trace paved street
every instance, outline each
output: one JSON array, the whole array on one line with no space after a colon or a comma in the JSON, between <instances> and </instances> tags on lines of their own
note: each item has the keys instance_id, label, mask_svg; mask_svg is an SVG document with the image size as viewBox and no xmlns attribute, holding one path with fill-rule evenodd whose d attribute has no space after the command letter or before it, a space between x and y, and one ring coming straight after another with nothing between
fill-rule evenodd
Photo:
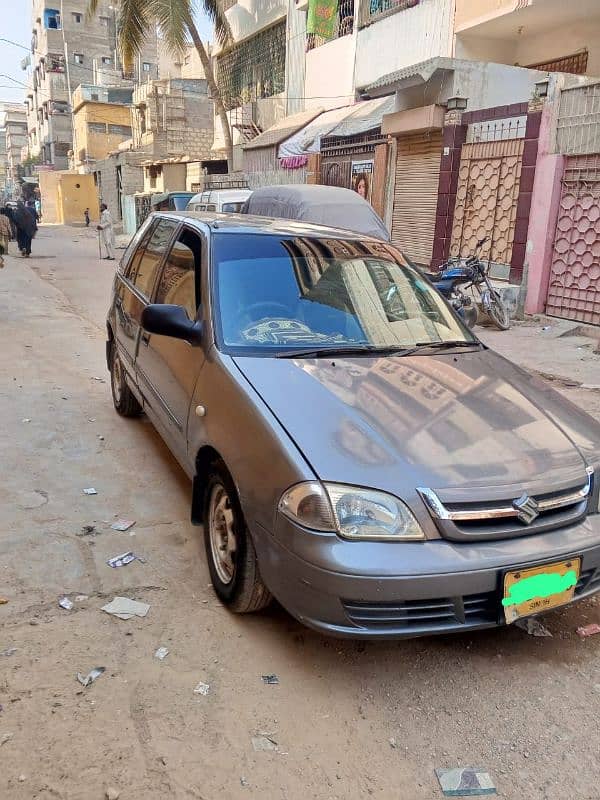
<instances>
[{"instance_id":1,"label":"paved street","mask_svg":"<svg viewBox=\"0 0 600 800\"><path fill-rule=\"evenodd\" d=\"M442 797L434 772L435 767L476 766L490 771L501 797L516 800L584 800L598 797L598 708L600 701L600 635L583 641L574 632L579 625L600 621L600 602L592 599L544 618L554 638L535 638L515 627L480 634L384 643L339 642L309 632L276 606L259 616L235 617L223 609L210 588L200 529L189 525L189 482L147 420L123 420L113 412L104 355L104 320L115 263L98 261L95 230L42 226L29 261L9 257L0 275L1 378L0 595L9 601L0 607L0 797L9 800L102 800L109 786L120 792L120 800L279 798L286 800L428 799ZM560 367L552 384L592 412L600 414L600 391L581 387L600 383L600 356L594 355L592 340L556 338L557 327L542 332L543 323L531 323L506 333L477 330L488 343L527 366L551 375L553 359ZM118 620L99 609L118 594L151 604L147 617ZM106 559L132 549L145 560L112 570ZM107 670L85 689L75 677L98 666ZM262 733L276 743L275 750L255 752L251 739ZM118 516L137 521L130 533L110 530ZM57 605L66 593L75 603L70 612ZM266 685L260 676L278 674L280 685ZM207 695L193 693L199 681L211 685ZM153 656L160 645L170 650L163 662ZM94 526L96 533L81 536L83 526ZM85 496L85 487L95 487L97 496Z\"/></svg>"}]
</instances>

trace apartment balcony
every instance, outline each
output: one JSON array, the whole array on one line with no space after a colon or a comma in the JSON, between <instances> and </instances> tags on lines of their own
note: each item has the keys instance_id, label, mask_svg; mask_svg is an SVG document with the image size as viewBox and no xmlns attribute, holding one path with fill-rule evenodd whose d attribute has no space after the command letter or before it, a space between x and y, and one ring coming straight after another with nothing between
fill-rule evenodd
<instances>
[{"instance_id":1,"label":"apartment balcony","mask_svg":"<svg viewBox=\"0 0 600 800\"><path fill-rule=\"evenodd\" d=\"M595 76L600 75L600 3L596 0L578 0L570 3L563 0L457 0L455 24L455 55L459 58L491 61L543 70Z\"/></svg>"}]
</instances>

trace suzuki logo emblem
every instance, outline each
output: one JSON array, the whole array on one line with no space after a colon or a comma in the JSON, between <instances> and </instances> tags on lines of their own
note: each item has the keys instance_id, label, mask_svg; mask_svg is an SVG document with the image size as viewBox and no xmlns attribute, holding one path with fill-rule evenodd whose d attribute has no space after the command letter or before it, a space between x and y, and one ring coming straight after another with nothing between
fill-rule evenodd
<instances>
[{"instance_id":1,"label":"suzuki logo emblem","mask_svg":"<svg viewBox=\"0 0 600 800\"><path fill-rule=\"evenodd\" d=\"M512 502L512 506L517 512L517 516L520 521L529 526L539 515L539 506L535 499L530 497L526 492L520 497Z\"/></svg>"}]
</instances>

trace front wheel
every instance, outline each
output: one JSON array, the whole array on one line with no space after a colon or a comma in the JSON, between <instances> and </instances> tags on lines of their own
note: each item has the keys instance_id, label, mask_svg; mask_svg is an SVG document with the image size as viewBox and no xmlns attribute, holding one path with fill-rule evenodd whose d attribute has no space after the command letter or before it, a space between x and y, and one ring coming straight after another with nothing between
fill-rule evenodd
<instances>
[{"instance_id":1,"label":"front wheel","mask_svg":"<svg viewBox=\"0 0 600 800\"><path fill-rule=\"evenodd\" d=\"M494 325L501 330L508 330L510 327L510 318L508 310L501 297L495 290L490 290L489 303L487 310L487 312Z\"/></svg>"},{"instance_id":2,"label":"front wheel","mask_svg":"<svg viewBox=\"0 0 600 800\"><path fill-rule=\"evenodd\" d=\"M267 606L271 600L271 595L262 580L253 541L246 525L235 487L223 463L219 462L213 466L206 490L204 512L204 531L206 552L211 579L216 593L221 601L233 611L239 613L255 612Z\"/></svg>"}]
</instances>

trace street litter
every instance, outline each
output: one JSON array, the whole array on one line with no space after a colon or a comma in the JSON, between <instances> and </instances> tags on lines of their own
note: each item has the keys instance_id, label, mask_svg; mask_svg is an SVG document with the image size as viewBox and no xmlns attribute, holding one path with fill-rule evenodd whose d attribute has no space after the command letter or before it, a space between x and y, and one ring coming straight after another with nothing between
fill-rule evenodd
<instances>
[{"instance_id":1,"label":"street litter","mask_svg":"<svg viewBox=\"0 0 600 800\"><path fill-rule=\"evenodd\" d=\"M528 617L526 618L519 619L514 623L516 627L518 627L526 631L529 635L533 635L535 637L552 637L552 633L541 623L535 617Z\"/></svg>"},{"instance_id":2,"label":"street litter","mask_svg":"<svg viewBox=\"0 0 600 800\"><path fill-rule=\"evenodd\" d=\"M87 595L81 594L83 595L77 595L75 598L75 602L81 602L86 600L89 599Z\"/></svg>"},{"instance_id":3,"label":"street litter","mask_svg":"<svg viewBox=\"0 0 600 800\"><path fill-rule=\"evenodd\" d=\"M74 605L72 601L67 597L64 597L59 600L59 606L68 611L72 609Z\"/></svg>"},{"instance_id":4,"label":"street litter","mask_svg":"<svg viewBox=\"0 0 600 800\"><path fill-rule=\"evenodd\" d=\"M200 682L194 689L194 693L199 694L206 696L209 694L210 689L210 685L205 683Z\"/></svg>"},{"instance_id":5,"label":"street litter","mask_svg":"<svg viewBox=\"0 0 600 800\"><path fill-rule=\"evenodd\" d=\"M110 526L113 530L124 532L128 530L135 525L135 520L131 520L119 519Z\"/></svg>"},{"instance_id":6,"label":"street litter","mask_svg":"<svg viewBox=\"0 0 600 800\"><path fill-rule=\"evenodd\" d=\"M477 768L436 769L435 771L444 795L457 797L491 795L496 793L496 788L489 774L484 770Z\"/></svg>"},{"instance_id":7,"label":"street litter","mask_svg":"<svg viewBox=\"0 0 600 800\"><path fill-rule=\"evenodd\" d=\"M600 627L597 623L593 623L586 626L578 627L576 631L578 635L582 638L586 638L596 634L600 634Z\"/></svg>"},{"instance_id":8,"label":"street litter","mask_svg":"<svg viewBox=\"0 0 600 800\"><path fill-rule=\"evenodd\" d=\"M114 557L108 559L106 563L111 567L114 568L120 567L128 564L138 559L136 555L130 551Z\"/></svg>"},{"instance_id":9,"label":"street litter","mask_svg":"<svg viewBox=\"0 0 600 800\"><path fill-rule=\"evenodd\" d=\"M104 379L101 377L98 376L94 376L90 379L98 382L105 383L105 379Z\"/></svg>"},{"instance_id":10,"label":"street litter","mask_svg":"<svg viewBox=\"0 0 600 800\"><path fill-rule=\"evenodd\" d=\"M255 751L263 751L276 750L277 746L277 742L269 736L263 735L260 735L252 737L252 746Z\"/></svg>"},{"instance_id":11,"label":"street litter","mask_svg":"<svg viewBox=\"0 0 600 800\"><path fill-rule=\"evenodd\" d=\"M154 657L158 658L160 661L164 660L169 653L169 651L166 647L162 646L158 648L154 654Z\"/></svg>"},{"instance_id":12,"label":"street litter","mask_svg":"<svg viewBox=\"0 0 600 800\"><path fill-rule=\"evenodd\" d=\"M241 776L240 781L241 786L246 787L247 787L250 785L248 780L244 777L242 777Z\"/></svg>"},{"instance_id":13,"label":"street litter","mask_svg":"<svg viewBox=\"0 0 600 800\"><path fill-rule=\"evenodd\" d=\"M96 489L92 487L88 488L84 488L82 492L86 495L97 495L98 493Z\"/></svg>"},{"instance_id":14,"label":"street litter","mask_svg":"<svg viewBox=\"0 0 600 800\"><path fill-rule=\"evenodd\" d=\"M23 420L22 418L22 423L30 423L31 421L31 419L29 418L24 418Z\"/></svg>"},{"instance_id":15,"label":"street litter","mask_svg":"<svg viewBox=\"0 0 600 800\"><path fill-rule=\"evenodd\" d=\"M262 675L262 681L266 684L274 685L278 685L279 683L279 679L277 675L273 674L268 674L270 675Z\"/></svg>"},{"instance_id":16,"label":"street litter","mask_svg":"<svg viewBox=\"0 0 600 800\"><path fill-rule=\"evenodd\" d=\"M92 683L105 672L105 667L96 667L89 672L85 677L81 673L77 673L77 679L85 688Z\"/></svg>"},{"instance_id":17,"label":"street litter","mask_svg":"<svg viewBox=\"0 0 600 800\"><path fill-rule=\"evenodd\" d=\"M105 796L106 800L119 800L120 795L120 791L112 787L108 787L106 791Z\"/></svg>"},{"instance_id":18,"label":"street litter","mask_svg":"<svg viewBox=\"0 0 600 800\"><path fill-rule=\"evenodd\" d=\"M550 330L551 328L551 326L549 325L547 326L543 326L542 329L544 331Z\"/></svg>"},{"instance_id":19,"label":"street litter","mask_svg":"<svg viewBox=\"0 0 600 800\"><path fill-rule=\"evenodd\" d=\"M394 750L397 746L397 739L396 741L395 737L390 737L388 741L389 741L390 747L392 747Z\"/></svg>"},{"instance_id":20,"label":"street litter","mask_svg":"<svg viewBox=\"0 0 600 800\"><path fill-rule=\"evenodd\" d=\"M116 596L110 603L100 608L105 612L124 620L128 620L135 616L145 617L150 609L150 605L124 597Z\"/></svg>"},{"instance_id":21,"label":"street litter","mask_svg":"<svg viewBox=\"0 0 600 800\"><path fill-rule=\"evenodd\" d=\"M6 604L9 602L7 598L0 596L0 605Z\"/></svg>"},{"instance_id":22,"label":"street litter","mask_svg":"<svg viewBox=\"0 0 600 800\"><path fill-rule=\"evenodd\" d=\"M4 733L0 738L0 746L1 746L7 742L13 737L13 733Z\"/></svg>"},{"instance_id":23,"label":"street litter","mask_svg":"<svg viewBox=\"0 0 600 800\"><path fill-rule=\"evenodd\" d=\"M101 532L96 529L94 525L84 525L81 530L81 532L77 534L79 536L96 535Z\"/></svg>"},{"instance_id":24,"label":"street litter","mask_svg":"<svg viewBox=\"0 0 600 800\"><path fill-rule=\"evenodd\" d=\"M17 648L15 647L9 647L2 651L0 651L0 656L6 657L10 657L11 656L16 652L17 652Z\"/></svg>"}]
</instances>

